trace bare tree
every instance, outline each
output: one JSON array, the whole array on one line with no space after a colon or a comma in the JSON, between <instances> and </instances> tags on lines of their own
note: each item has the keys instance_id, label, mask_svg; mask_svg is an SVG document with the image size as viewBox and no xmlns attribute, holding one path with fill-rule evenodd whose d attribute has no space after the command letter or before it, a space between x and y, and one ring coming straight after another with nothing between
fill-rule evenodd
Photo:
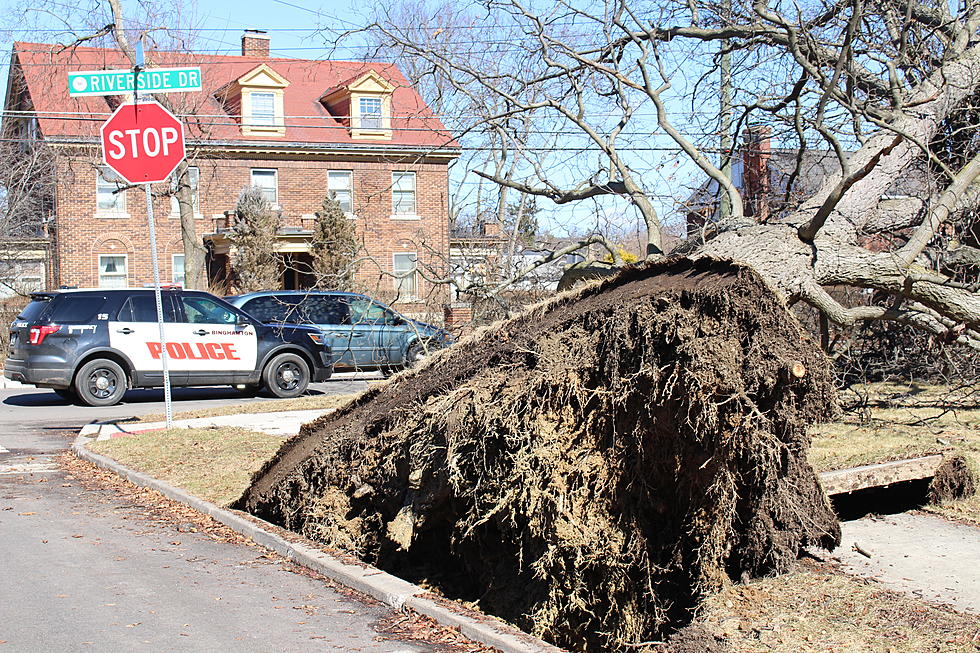
<instances>
[{"instance_id":1,"label":"bare tree","mask_svg":"<svg viewBox=\"0 0 980 653\"><path fill-rule=\"evenodd\" d=\"M778 5L759 0L729 6L693 0L648 5L627 0L583 2L557 1L541 12L519 0L483 0L472 5L492 31L468 31L467 41L493 40L493 62L459 56L438 41L416 39L385 24L372 25L434 71L459 94L495 97L494 112L482 118L481 125L506 129L516 116L535 113L537 130L562 132L565 144L577 143L594 164L591 174L575 176L576 168L533 167L533 180L480 171L498 184L562 204L612 195L632 204L647 224L649 257L662 255L662 223L653 199L679 190L660 185L653 137L677 150L726 193L731 205L730 219L711 222L704 241L687 243L692 255L732 258L752 264L788 302L806 302L840 325L883 320L903 323L980 349L980 297L975 286L955 280L931 262L949 226L974 205L980 192L980 147L970 138L954 158L940 147L957 111L973 112L980 83L980 2L966 0L954 14L946 3L844 1ZM788 206L762 224L748 218L741 190L723 172L715 151L719 126L715 57L723 42L736 64L737 130L757 121L774 126L778 141L800 154L815 150L829 151L838 163L820 186L801 197L790 192L801 182L798 169L784 182ZM935 170L930 182L899 201L885 201L893 184L916 167ZM874 303L841 304L826 289L836 286L855 286L880 299Z\"/></svg>"},{"instance_id":2,"label":"bare tree","mask_svg":"<svg viewBox=\"0 0 980 653\"><path fill-rule=\"evenodd\" d=\"M159 0L138 3L132 16L127 13L121 0L84 0L72 5L48 0L12 3L6 10L6 19L29 25L63 30L54 37L68 49L82 45L115 48L121 51L134 67L136 63L135 40L143 40L146 48L146 63L152 65L158 50L190 51L192 40L188 36L197 22L193 4L171 0ZM175 196L180 217L185 266L185 286L192 288L207 288L205 259L206 253L202 240L196 232L191 183L187 160L184 160L173 174L174 182L165 194ZM178 116L198 113L197 100L185 95L179 97L160 95L154 98ZM207 138L207 129L198 119L185 124L188 134L203 140Z\"/></svg>"}]
</instances>

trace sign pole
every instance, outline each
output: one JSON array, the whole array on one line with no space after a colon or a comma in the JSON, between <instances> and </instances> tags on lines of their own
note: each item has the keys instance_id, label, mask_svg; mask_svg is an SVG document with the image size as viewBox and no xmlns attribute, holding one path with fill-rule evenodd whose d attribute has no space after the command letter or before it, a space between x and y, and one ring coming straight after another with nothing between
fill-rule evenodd
<instances>
[{"instance_id":1,"label":"sign pole","mask_svg":"<svg viewBox=\"0 0 980 653\"><path fill-rule=\"evenodd\" d=\"M169 432L173 427L173 420L171 390L171 385L169 375L167 344L165 336L164 318L157 251L151 184L144 183L149 232L155 299L161 349L161 357L164 386L166 422L166 427Z\"/></svg>"}]
</instances>

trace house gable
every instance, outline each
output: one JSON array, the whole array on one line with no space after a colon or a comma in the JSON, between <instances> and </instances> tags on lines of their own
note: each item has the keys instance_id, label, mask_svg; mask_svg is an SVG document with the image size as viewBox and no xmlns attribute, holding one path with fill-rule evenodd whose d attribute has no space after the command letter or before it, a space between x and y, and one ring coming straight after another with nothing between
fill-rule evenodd
<instances>
[{"instance_id":1,"label":"house gable","mask_svg":"<svg viewBox=\"0 0 980 653\"><path fill-rule=\"evenodd\" d=\"M391 118L392 112L391 98L396 87L375 71L371 70L357 77L342 83L321 96L320 101L335 118L347 127L352 139L375 140L392 140Z\"/></svg>"}]
</instances>

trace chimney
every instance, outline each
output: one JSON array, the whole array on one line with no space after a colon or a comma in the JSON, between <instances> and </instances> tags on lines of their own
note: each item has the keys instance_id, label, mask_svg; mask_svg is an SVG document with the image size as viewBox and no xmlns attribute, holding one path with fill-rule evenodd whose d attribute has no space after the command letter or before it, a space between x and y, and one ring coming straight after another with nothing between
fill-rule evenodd
<instances>
[{"instance_id":1,"label":"chimney","mask_svg":"<svg viewBox=\"0 0 980 653\"><path fill-rule=\"evenodd\" d=\"M270 52L270 38L265 30L249 29L242 34L241 42L242 56L258 58L269 58Z\"/></svg>"},{"instance_id":2,"label":"chimney","mask_svg":"<svg viewBox=\"0 0 980 653\"><path fill-rule=\"evenodd\" d=\"M770 172L769 164L771 156L771 127L764 125L750 125L746 131L745 143L742 150L743 162L743 193L746 200L746 216L754 217L757 222L766 222L770 215L772 197L771 193Z\"/></svg>"},{"instance_id":3,"label":"chimney","mask_svg":"<svg viewBox=\"0 0 980 653\"><path fill-rule=\"evenodd\" d=\"M494 221L483 222L482 228L483 236L486 237L500 237L501 233L501 229L499 224Z\"/></svg>"}]
</instances>

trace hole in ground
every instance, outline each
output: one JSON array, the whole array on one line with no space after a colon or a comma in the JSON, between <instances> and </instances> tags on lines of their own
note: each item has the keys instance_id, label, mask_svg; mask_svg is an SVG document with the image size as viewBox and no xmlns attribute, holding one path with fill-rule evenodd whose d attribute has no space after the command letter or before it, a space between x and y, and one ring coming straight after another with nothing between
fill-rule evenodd
<instances>
[{"instance_id":1,"label":"hole in ground","mask_svg":"<svg viewBox=\"0 0 980 653\"><path fill-rule=\"evenodd\" d=\"M923 507L929 502L927 496L931 478L894 483L890 485L863 489L849 493L834 495L831 499L835 511L841 521L849 521L859 519L870 514L896 514Z\"/></svg>"}]
</instances>

